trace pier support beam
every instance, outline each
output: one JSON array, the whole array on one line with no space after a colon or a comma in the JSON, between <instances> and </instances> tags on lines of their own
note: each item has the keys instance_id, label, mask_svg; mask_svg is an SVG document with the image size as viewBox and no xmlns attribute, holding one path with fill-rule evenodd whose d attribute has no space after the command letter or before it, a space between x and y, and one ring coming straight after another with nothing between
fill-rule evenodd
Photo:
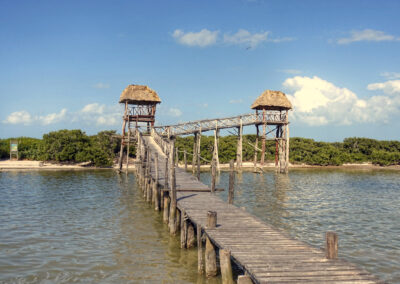
<instances>
[{"instance_id":1,"label":"pier support beam","mask_svg":"<svg viewBox=\"0 0 400 284\"><path fill-rule=\"evenodd\" d=\"M262 140L262 144L261 161L260 159L261 166L264 166L265 158L266 141L266 111L267 110L263 109L263 123Z\"/></svg>"},{"instance_id":2,"label":"pier support beam","mask_svg":"<svg viewBox=\"0 0 400 284\"><path fill-rule=\"evenodd\" d=\"M170 233L174 235L176 234L177 230L177 203L176 184L175 167L173 159L172 160L170 164L171 168L171 178L170 195L171 201L170 205L169 220L169 225ZM171 156L174 157L174 152L175 148L171 146L171 152L172 150Z\"/></svg>"},{"instance_id":3,"label":"pier support beam","mask_svg":"<svg viewBox=\"0 0 400 284\"><path fill-rule=\"evenodd\" d=\"M120 172L122 168L123 153L124 151L124 145L125 131L127 119L128 105L127 101L126 103L125 101L125 109L123 119L122 134L120 151L120 155L118 163L118 168Z\"/></svg>"},{"instance_id":4,"label":"pier support beam","mask_svg":"<svg viewBox=\"0 0 400 284\"><path fill-rule=\"evenodd\" d=\"M198 150L197 144L198 140L197 136L199 135L198 132L195 132L194 135L193 148L192 165L192 174L194 175L196 170L197 158L197 148Z\"/></svg>"},{"instance_id":5,"label":"pier support beam","mask_svg":"<svg viewBox=\"0 0 400 284\"><path fill-rule=\"evenodd\" d=\"M229 184L228 201L229 204L233 204L234 198L234 189L235 175L234 166L234 162L232 159L230 162L230 167Z\"/></svg>"},{"instance_id":6,"label":"pier support beam","mask_svg":"<svg viewBox=\"0 0 400 284\"><path fill-rule=\"evenodd\" d=\"M220 249L219 253L220 259L220 263L222 279L222 283L225 284L232 284L234 283L233 279L232 270L231 259L231 255L230 251L224 249Z\"/></svg>"},{"instance_id":7,"label":"pier support beam","mask_svg":"<svg viewBox=\"0 0 400 284\"><path fill-rule=\"evenodd\" d=\"M237 152L236 167L238 171L241 171L242 169L242 165L243 147L242 145L243 141L243 131L242 120L240 117L240 125L238 128L238 137L237 148Z\"/></svg>"},{"instance_id":8,"label":"pier support beam","mask_svg":"<svg viewBox=\"0 0 400 284\"><path fill-rule=\"evenodd\" d=\"M214 130L214 144L213 159L216 163L216 168L218 172L219 173L220 173L219 156L219 150L218 152L219 144L219 130L217 124L216 126L216 130Z\"/></svg>"},{"instance_id":9,"label":"pier support beam","mask_svg":"<svg viewBox=\"0 0 400 284\"><path fill-rule=\"evenodd\" d=\"M201 153L201 128L197 136L197 144L196 142L197 149L196 154L197 152L197 159L196 157L197 165L197 179L200 180L200 171L201 159L200 161Z\"/></svg>"},{"instance_id":10,"label":"pier support beam","mask_svg":"<svg viewBox=\"0 0 400 284\"><path fill-rule=\"evenodd\" d=\"M198 255L198 272L199 274L203 274L204 272L204 262L203 251L202 232L201 225L199 224L197 224L197 237Z\"/></svg>"},{"instance_id":11,"label":"pier support beam","mask_svg":"<svg viewBox=\"0 0 400 284\"><path fill-rule=\"evenodd\" d=\"M259 129L257 124L256 127L256 138L254 148L254 172L258 171L257 170L257 163L258 147L259 133Z\"/></svg>"},{"instance_id":12,"label":"pier support beam","mask_svg":"<svg viewBox=\"0 0 400 284\"><path fill-rule=\"evenodd\" d=\"M208 236L206 236L206 240L205 259L205 264L206 276L209 277L213 277L217 275L217 271L216 254L214 246L211 242Z\"/></svg>"}]
</instances>

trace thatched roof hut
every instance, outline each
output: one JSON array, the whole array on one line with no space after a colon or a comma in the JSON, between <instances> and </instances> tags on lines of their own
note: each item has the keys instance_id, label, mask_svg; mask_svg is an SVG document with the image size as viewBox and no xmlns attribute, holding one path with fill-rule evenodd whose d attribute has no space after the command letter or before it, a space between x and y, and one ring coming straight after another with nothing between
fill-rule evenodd
<instances>
[{"instance_id":1,"label":"thatched roof hut","mask_svg":"<svg viewBox=\"0 0 400 284\"><path fill-rule=\"evenodd\" d=\"M124 90L121 95L120 98L119 103L123 103L128 102L128 104L154 104L161 103L161 101L159 97L156 92L147 86L143 85L128 85Z\"/></svg>"},{"instance_id":2,"label":"thatched roof hut","mask_svg":"<svg viewBox=\"0 0 400 284\"><path fill-rule=\"evenodd\" d=\"M292 109L292 105L291 103L283 92L279 91L265 90L254 102L251 107L252 109L263 110L261 109L274 110L288 110Z\"/></svg>"}]
</instances>

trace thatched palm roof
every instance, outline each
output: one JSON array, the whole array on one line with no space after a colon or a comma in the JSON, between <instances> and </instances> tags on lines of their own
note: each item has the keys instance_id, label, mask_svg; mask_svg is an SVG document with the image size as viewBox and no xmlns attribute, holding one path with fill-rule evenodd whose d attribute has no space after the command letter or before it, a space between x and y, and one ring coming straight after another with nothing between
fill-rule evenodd
<instances>
[{"instance_id":1,"label":"thatched palm roof","mask_svg":"<svg viewBox=\"0 0 400 284\"><path fill-rule=\"evenodd\" d=\"M148 104L161 103L161 101L159 97L156 92L147 86L143 85L128 85L124 90L121 95L120 98L119 103L123 103L127 102L131 104Z\"/></svg>"},{"instance_id":2,"label":"thatched palm roof","mask_svg":"<svg viewBox=\"0 0 400 284\"><path fill-rule=\"evenodd\" d=\"M265 90L254 102L251 107L252 109L256 109L261 110L259 109L280 110L287 110L292 109L292 105L291 103L283 92L279 91Z\"/></svg>"}]
</instances>

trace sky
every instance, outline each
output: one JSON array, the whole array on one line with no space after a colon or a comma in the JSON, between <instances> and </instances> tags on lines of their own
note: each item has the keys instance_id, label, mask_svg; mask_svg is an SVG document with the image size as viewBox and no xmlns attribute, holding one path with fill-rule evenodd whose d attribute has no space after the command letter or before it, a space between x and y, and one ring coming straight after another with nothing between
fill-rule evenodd
<instances>
[{"instance_id":1,"label":"sky","mask_svg":"<svg viewBox=\"0 0 400 284\"><path fill-rule=\"evenodd\" d=\"M252 102L266 89L284 91L294 106L289 115L291 136L312 138L321 141L341 141L347 137L365 137L383 140L399 140L400 126L400 1L357 0L335 1L236 0L193 1L189 0L153 1L46 1L0 0L0 138L25 136L41 138L43 134L60 129L81 129L90 135L103 130L121 130L123 108L118 103L121 92L129 84L147 85L158 93L162 101L156 112L157 124L162 125L204 119L233 116L249 113ZM244 133L255 133L255 127L246 127Z\"/></svg>"}]
</instances>

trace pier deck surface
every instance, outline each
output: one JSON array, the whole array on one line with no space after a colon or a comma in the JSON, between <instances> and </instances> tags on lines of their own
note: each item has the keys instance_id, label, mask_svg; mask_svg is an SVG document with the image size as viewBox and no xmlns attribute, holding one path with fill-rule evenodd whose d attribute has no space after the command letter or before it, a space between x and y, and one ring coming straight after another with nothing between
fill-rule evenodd
<instances>
[{"instance_id":1,"label":"pier deck surface","mask_svg":"<svg viewBox=\"0 0 400 284\"><path fill-rule=\"evenodd\" d=\"M209 192L209 188L191 175L182 169L176 169L177 195L177 207L188 216L193 223L200 224L213 243L220 248L229 250L234 261L246 271L256 283L382 283L375 276L351 263L341 259L330 260L326 258L323 251L298 240L293 239L285 233L273 227L242 209L227 203L217 196ZM159 184L164 185L165 155L151 137L144 138L152 153L157 152L159 159ZM207 229L207 211L217 211L217 227L213 229ZM192 192L187 190L193 188Z\"/></svg>"}]
</instances>

